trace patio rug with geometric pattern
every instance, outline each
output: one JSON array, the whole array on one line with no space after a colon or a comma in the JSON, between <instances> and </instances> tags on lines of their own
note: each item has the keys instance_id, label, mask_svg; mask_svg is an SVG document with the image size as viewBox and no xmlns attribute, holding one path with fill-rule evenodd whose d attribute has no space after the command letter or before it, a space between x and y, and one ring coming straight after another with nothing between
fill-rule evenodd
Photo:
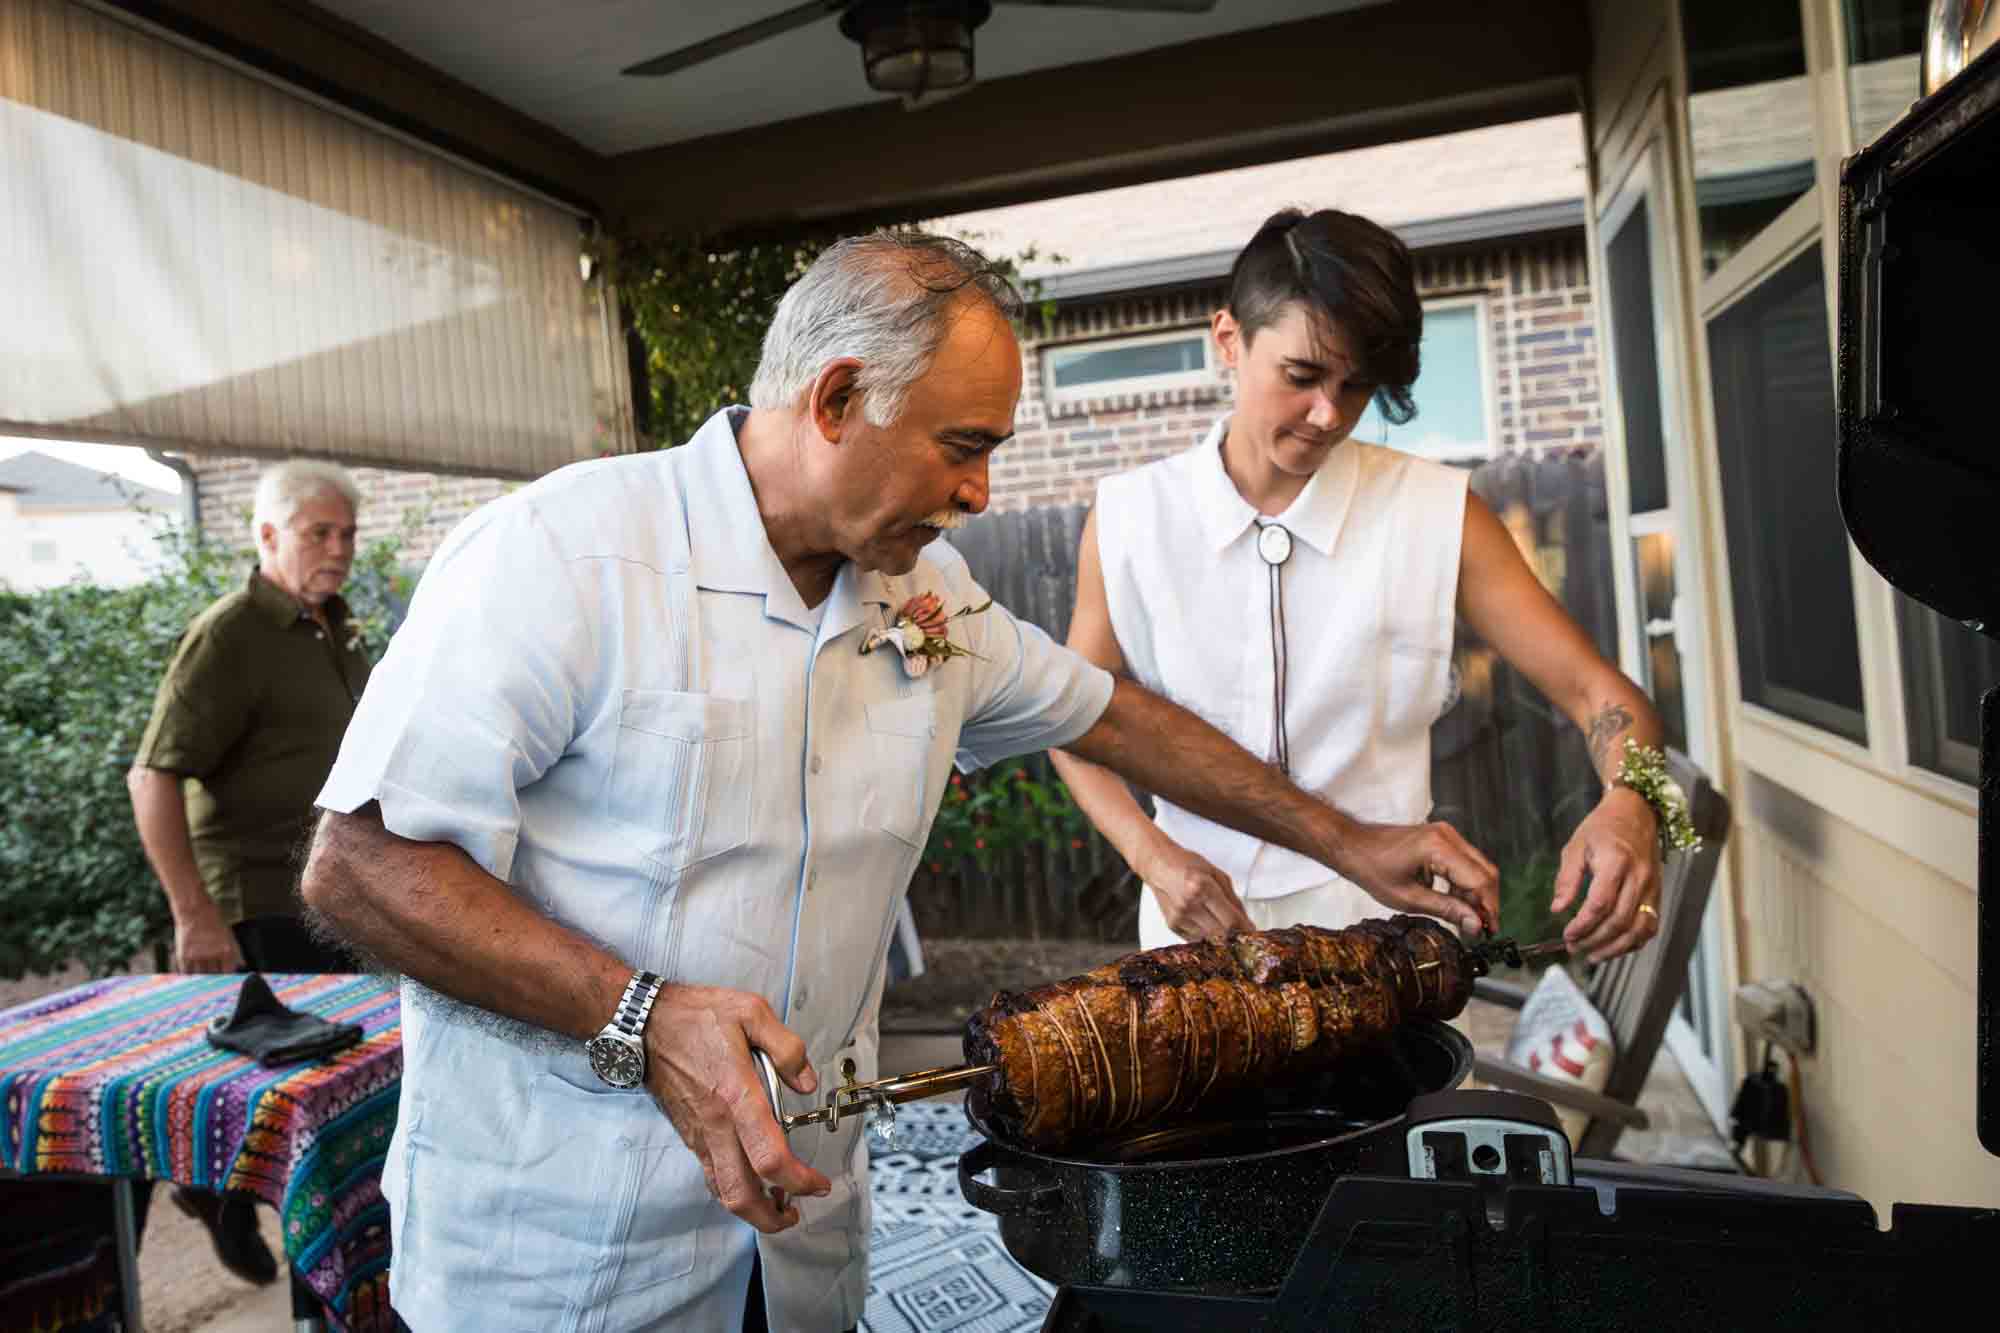
<instances>
[{"instance_id":1,"label":"patio rug with geometric pattern","mask_svg":"<svg viewBox=\"0 0 2000 1333\"><path fill-rule=\"evenodd\" d=\"M1053 1288L1018 1265L999 1240L996 1216L967 1204L957 1187L957 1158L979 1141L958 1100L917 1102L897 1108L897 1144L891 1149L870 1136L872 1212L869 1292L861 1329L868 1333L1032 1333L1042 1327L1053 1297Z\"/></svg>"}]
</instances>

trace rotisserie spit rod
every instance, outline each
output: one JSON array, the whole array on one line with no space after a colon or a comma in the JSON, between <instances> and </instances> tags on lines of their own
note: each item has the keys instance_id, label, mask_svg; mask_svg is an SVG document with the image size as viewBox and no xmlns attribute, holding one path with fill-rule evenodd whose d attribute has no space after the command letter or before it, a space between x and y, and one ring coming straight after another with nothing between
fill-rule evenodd
<instances>
[{"instance_id":1,"label":"rotisserie spit rod","mask_svg":"<svg viewBox=\"0 0 2000 1333\"><path fill-rule=\"evenodd\" d=\"M1102 1133L1182 1116L1247 1087L1304 1077L1332 1066L1346 1054L1378 1044L1412 1018L1452 1019L1465 1008L1473 978L1514 947L1500 942L1467 948L1439 921L1401 915L1336 931L1307 926L1233 935L1224 941L1184 944L1135 953L1073 978L1017 992L1001 992L968 1022L964 1048L968 1065L995 1067L986 1083L994 1125L1023 1145L1047 1150Z\"/></svg>"}]
</instances>

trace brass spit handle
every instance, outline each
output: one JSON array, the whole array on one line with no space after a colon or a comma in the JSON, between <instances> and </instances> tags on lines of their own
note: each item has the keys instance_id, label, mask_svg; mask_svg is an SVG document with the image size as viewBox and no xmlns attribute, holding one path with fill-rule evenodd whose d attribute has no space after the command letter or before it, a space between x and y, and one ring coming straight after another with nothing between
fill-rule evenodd
<instances>
[{"instance_id":1,"label":"brass spit handle","mask_svg":"<svg viewBox=\"0 0 2000 1333\"><path fill-rule=\"evenodd\" d=\"M761 1072L774 1116L787 1133L807 1125L824 1124L829 1132L835 1132L841 1118L879 1108L893 1122L891 1106L959 1090L998 1070L998 1065L946 1066L864 1083L855 1082L856 1064L851 1057L841 1059L841 1083L826 1090L822 1104L808 1112L786 1113L780 1099L783 1086L769 1057L760 1049L751 1049Z\"/></svg>"}]
</instances>

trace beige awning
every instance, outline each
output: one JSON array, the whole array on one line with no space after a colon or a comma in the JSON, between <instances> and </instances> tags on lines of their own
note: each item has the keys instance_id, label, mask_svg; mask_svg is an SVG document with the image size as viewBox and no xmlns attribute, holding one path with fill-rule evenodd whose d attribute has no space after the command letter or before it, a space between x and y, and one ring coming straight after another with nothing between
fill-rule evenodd
<instances>
[{"instance_id":1,"label":"beige awning","mask_svg":"<svg viewBox=\"0 0 2000 1333\"><path fill-rule=\"evenodd\" d=\"M581 219L561 206L212 57L66 0L0 0L0 434L140 442L199 451L328 457L380 466L526 477L630 443L630 411L614 317L578 269Z\"/></svg>"}]
</instances>

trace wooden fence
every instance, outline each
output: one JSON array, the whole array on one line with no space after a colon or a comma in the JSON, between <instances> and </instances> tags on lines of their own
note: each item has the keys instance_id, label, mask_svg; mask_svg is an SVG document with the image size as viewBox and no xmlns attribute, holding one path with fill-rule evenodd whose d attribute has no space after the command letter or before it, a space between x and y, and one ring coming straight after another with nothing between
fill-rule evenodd
<instances>
[{"instance_id":1,"label":"wooden fence","mask_svg":"<svg viewBox=\"0 0 2000 1333\"><path fill-rule=\"evenodd\" d=\"M1436 817L1449 820L1502 867L1505 927L1532 939L1545 927L1548 889L1562 845L1597 799L1599 788L1580 735L1528 683L1460 625L1454 655L1458 697L1434 730L1432 783ZM919 933L932 937L1134 940L1138 886L1110 846L1092 831L1083 847L1057 846L1006 854L987 872L969 863L921 866L910 893ZM1604 651L1615 660L1615 620L1606 497L1601 459L1595 452L1581 456L1499 459L1473 471L1472 486L1512 530L1536 572ZM982 585L1018 616L1063 639L1075 599L1075 555L1086 508L1076 505L985 515L950 537ZM1010 762L1045 780L1054 777L1045 755Z\"/></svg>"}]
</instances>

